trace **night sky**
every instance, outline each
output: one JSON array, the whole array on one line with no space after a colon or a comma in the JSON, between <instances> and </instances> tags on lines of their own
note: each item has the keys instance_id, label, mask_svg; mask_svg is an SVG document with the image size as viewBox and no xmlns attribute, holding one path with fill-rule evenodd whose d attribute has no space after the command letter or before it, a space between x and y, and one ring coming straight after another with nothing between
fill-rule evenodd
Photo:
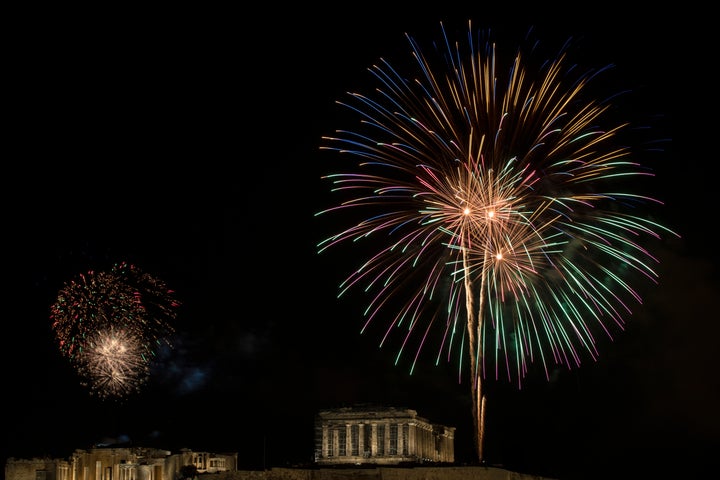
<instances>
[{"instance_id":1,"label":"night sky","mask_svg":"<svg viewBox=\"0 0 720 480\"><path fill-rule=\"evenodd\" d=\"M670 139L680 73L668 64L678 55L673 14L660 12L631 15L608 8L590 14L519 11L516 7L457 6L473 2L445 2L437 8L320 7L259 5L256 10L168 10L26 11L14 15L4 65L6 116L3 202L4 302L3 342L4 388L3 458L68 457L75 449L113 443L238 453L241 468L303 464L313 460L313 417L319 409L365 403L411 408L430 421L456 427L456 460L472 463L470 390L466 378L459 384L456 364L433 364L432 348L411 376L406 362L394 367L395 350L379 349L382 328L361 335L362 302L336 298L337 286L355 265L334 251L316 254L316 244L334 230L316 212L334 203L320 177L335 169L319 151L320 138L340 126L336 102L347 90L362 90L370 78L366 68L381 58L408 59L407 32L427 42L438 38L440 21L492 29L512 50L532 25L539 40L558 47L571 36L590 65L616 64L613 89L631 89L638 100L622 104L632 117L662 117L657 136ZM668 142L651 167L657 173L656 193L666 203L660 212L665 223L683 236L656 244L661 283L643 288L644 300L615 341L600 340L600 359L572 370L558 369L548 382L541 373L526 380L521 391L506 382L488 382L487 462L521 472L564 478L594 478L622 467L632 472L701 467L720 444L720 384L717 363L718 254L707 242L709 224L698 221L708 213L695 207L710 204L710 179L697 158ZM63 284L82 272L105 270L125 260L166 281L182 302L174 325L173 348L159 357L142 392L117 400L100 400L79 384L76 372L58 350L50 327L49 310Z\"/></svg>"}]
</instances>

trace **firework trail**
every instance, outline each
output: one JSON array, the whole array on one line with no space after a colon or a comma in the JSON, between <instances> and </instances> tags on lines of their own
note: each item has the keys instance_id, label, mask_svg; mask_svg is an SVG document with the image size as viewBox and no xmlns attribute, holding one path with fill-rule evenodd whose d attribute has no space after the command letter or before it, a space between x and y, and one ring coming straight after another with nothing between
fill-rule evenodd
<instances>
[{"instance_id":1,"label":"firework trail","mask_svg":"<svg viewBox=\"0 0 720 480\"><path fill-rule=\"evenodd\" d=\"M662 204L648 196L628 191L622 186L652 174L637 162L631 149L618 143L629 123L608 124L610 104L586 98L587 85L600 72L582 72L569 63L565 49L554 59L532 69L521 50L511 59L506 77L497 70L496 47L469 23L467 42L451 42L442 24L442 41L428 53L408 34L416 72L398 72L385 59L368 69L378 84L371 93L348 93L348 101L338 102L359 120L356 127L323 138L321 148L352 159L352 170L325 176L342 201L318 214L360 219L318 244L319 251L374 238L380 243L340 286L340 296L355 288L370 294L363 330L377 318L388 324L380 346L397 330L402 339L396 360L415 342L411 373L431 330L440 329L436 362L457 352L460 375L465 357L469 359L478 459L482 461L485 401L480 381L488 376L515 381L520 388L532 362L541 364L547 378L556 365L578 366L584 357L597 358L597 333L610 336L624 325L633 305L641 300L634 281L657 281L656 260L642 242L674 232L652 220L643 206Z\"/></svg>"},{"instance_id":2,"label":"firework trail","mask_svg":"<svg viewBox=\"0 0 720 480\"><path fill-rule=\"evenodd\" d=\"M176 309L180 304L171 289L161 280L126 262L120 262L107 272L89 271L66 283L60 291L50 309L51 325L61 354L70 360L93 393L104 398L124 395L139 388L147 379L150 364L162 346L171 346L169 336L175 331L171 323L176 317Z\"/></svg>"}]
</instances>

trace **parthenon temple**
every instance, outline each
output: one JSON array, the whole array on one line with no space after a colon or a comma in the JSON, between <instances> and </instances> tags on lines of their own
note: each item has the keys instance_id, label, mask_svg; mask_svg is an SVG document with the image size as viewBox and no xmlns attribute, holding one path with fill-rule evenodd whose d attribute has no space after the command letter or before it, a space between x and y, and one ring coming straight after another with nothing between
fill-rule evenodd
<instances>
[{"instance_id":1,"label":"parthenon temple","mask_svg":"<svg viewBox=\"0 0 720 480\"><path fill-rule=\"evenodd\" d=\"M454 463L454 438L455 428L431 423L418 415L414 410L389 407L377 407L357 406L319 411L315 423L315 462L320 465L347 464L374 464L389 465L403 463Z\"/></svg>"}]
</instances>

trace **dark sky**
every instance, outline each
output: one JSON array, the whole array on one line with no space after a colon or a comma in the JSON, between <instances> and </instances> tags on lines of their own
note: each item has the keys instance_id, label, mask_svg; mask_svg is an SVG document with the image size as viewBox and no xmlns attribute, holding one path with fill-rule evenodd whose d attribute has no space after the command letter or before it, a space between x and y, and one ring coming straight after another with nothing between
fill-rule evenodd
<instances>
[{"instance_id":1,"label":"dark sky","mask_svg":"<svg viewBox=\"0 0 720 480\"><path fill-rule=\"evenodd\" d=\"M531 25L539 39L557 46L572 36L591 65L617 64L616 88L628 88L640 94L632 115L663 116L660 134L671 138L679 72L668 65L679 52L672 35L676 21L670 13L621 14L616 9L587 14L518 13L514 6L489 8L444 2L442 8L290 7L259 6L257 10L125 10L17 12L5 53L6 130L3 249L5 256L3 354L5 369L2 457L65 456L97 443L129 440L135 445L239 452L240 466L285 465L312 460L314 414L322 408L369 402L411 408L432 421L457 427L457 460L471 462L469 386L458 382L455 365L434 366L429 357L412 376L404 366L393 367L394 351L378 348L380 336L360 335L362 309L352 301L336 300L337 286L353 265L331 251L317 256L315 245L331 230L312 215L332 202L320 177L329 171L319 152L320 137L338 128L335 101L347 90L362 89L369 76L365 69L380 57L405 58L410 53L404 33L435 40L440 20L491 28L514 48ZM683 238L658 242L660 285L647 289L644 301L614 342L601 342L601 357L571 371L559 371L551 382L541 376L529 379L522 391L503 383L488 385L487 461L523 472L566 478L588 470L600 475L620 464L659 472L668 465L699 465L718 447L720 387L716 365L718 259L696 206L710 204L710 183L697 158L683 156L671 141L656 165L657 193L666 203L662 216ZM123 259L166 281L182 302L175 324L174 349L156 362L149 383L138 393L116 402L91 397L55 346L48 311L62 285L81 272L104 269Z\"/></svg>"}]
</instances>

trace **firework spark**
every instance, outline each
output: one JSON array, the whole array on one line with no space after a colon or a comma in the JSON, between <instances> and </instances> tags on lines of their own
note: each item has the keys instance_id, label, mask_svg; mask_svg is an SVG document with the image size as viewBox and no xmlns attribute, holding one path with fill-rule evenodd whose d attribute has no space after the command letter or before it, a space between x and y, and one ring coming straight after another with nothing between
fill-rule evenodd
<instances>
[{"instance_id":1,"label":"firework spark","mask_svg":"<svg viewBox=\"0 0 720 480\"><path fill-rule=\"evenodd\" d=\"M370 294L364 327L380 316L388 324L381 346L394 330L404 329L396 363L414 338L417 346L410 368L412 372L433 326L441 331L436 362L455 351L468 351L479 459L483 461L484 399L480 381L489 376L507 378L521 386L531 363L540 362L548 379L555 365L578 366L585 355L597 359L597 331L612 338L613 330L622 329L640 295L631 284L640 277L656 283L655 258L642 244L642 239L659 239L661 234L677 234L656 222L641 207L662 202L623 189L624 181L652 175L634 159L632 150L616 141L629 123L608 124L609 104L586 98L587 85L599 72L580 73L568 65L567 51L533 69L520 51L513 58L506 78L499 74L495 45L469 24L467 43L451 42L442 24L442 41L434 52L424 52L412 37L407 36L417 69L414 75L398 72L384 59L369 69L378 86L371 94L353 93L341 104L360 118L358 126L323 138L322 148L354 159L354 171L324 176L344 200L317 215L339 214L345 218L361 218L317 245L319 253L342 244L383 236L379 248L340 285L340 295L358 287ZM387 310L401 296L406 298L392 315ZM462 377L463 353L458 361Z\"/></svg>"},{"instance_id":2,"label":"firework spark","mask_svg":"<svg viewBox=\"0 0 720 480\"><path fill-rule=\"evenodd\" d=\"M163 345L171 346L169 337L174 331L172 325L179 302L164 282L123 261L115 265L109 272L99 272L89 271L68 282L59 292L50 310L51 325L56 337L61 354L69 359L94 392L103 397L123 395L135 390L146 381L149 364Z\"/></svg>"}]
</instances>

